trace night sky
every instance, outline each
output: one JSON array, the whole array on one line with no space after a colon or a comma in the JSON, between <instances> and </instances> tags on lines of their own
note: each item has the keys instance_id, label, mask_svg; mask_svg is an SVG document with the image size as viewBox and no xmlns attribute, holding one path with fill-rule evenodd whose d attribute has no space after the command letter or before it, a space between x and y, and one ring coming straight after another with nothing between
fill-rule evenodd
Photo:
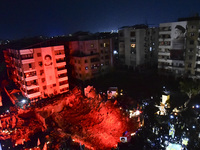
<instances>
[{"instance_id":1,"label":"night sky","mask_svg":"<svg viewBox=\"0 0 200 150\"><path fill-rule=\"evenodd\" d=\"M158 26L159 23L172 22L177 21L178 18L183 17L187 17L192 16L200 12L200 0L0 0L0 39L17 39L27 37L37 36L41 35L48 36L52 36L68 34L73 33L79 31L89 31L93 33L107 31L116 30L120 27L125 26L139 24L143 24L147 23L151 26Z\"/></svg>"}]
</instances>

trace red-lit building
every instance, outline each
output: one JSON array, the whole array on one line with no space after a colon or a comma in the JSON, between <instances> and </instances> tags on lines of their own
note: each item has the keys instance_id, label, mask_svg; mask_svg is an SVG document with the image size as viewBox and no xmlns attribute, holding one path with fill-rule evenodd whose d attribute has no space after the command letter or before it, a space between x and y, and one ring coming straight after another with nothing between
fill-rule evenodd
<instances>
[{"instance_id":1,"label":"red-lit building","mask_svg":"<svg viewBox=\"0 0 200 150\"><path fill-rule=\"evenodd\" d=\"M55 95L69 91L69 87L65 56L64 46L60 46L42 47L38 48L22 49L18 50L10 49L4 51L4 55L7 66L8 74L9 78L13 80L18 86L22 92L24 96L28 97L30 99L45 98L52 95Z\"/></svg>"}]
</instances>

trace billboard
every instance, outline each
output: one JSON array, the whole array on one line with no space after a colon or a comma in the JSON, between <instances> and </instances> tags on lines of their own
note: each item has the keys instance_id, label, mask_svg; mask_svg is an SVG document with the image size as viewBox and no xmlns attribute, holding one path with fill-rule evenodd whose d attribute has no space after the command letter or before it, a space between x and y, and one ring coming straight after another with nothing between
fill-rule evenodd
<instances>
[{"instance_id":1,"label":"billboard","mask_svg":"<svg viewBox=\"0 0 200 150\"><path fill-rule=\"evenodd\" d=\"M120 142L124 143L127 142L127 137L120 137Z\"/></svg>"},{"instance_id":2,"label":"billboard","mask_svg":"<svg viewBox=\"0 0 200 150\"><path fill-rule=\"evenodd\" d=\"M185 21L183 22L176 22L171 24L171 36L172 40L171 43L171 47L170 56L172 59L181 60L183 59L186 45L186 28L187 22Z\"/></svg>"},{"instance_id":3,"label":"billboard","mask_svg":"<svg viewBox=\"0 0 200 150\"><path fill-rule=\"evenodd\" d=\"M186 40L185 38L186 32L186 28L187 22L186 21L184 22L176 22L171 24L171 36L172 40L171 45L171 49L176 50L181 50L185 49Z\"/></svg>"},{"instance_id":4,"label":"billboard","mask_svg":"<svg viewBox=\"0 0 200 150\"><path fill-rule=\"evenodd\" d=\"M46 47L48 48L41 48L42 52L43 63L44 65L44 69L46 80L47 85L49 85L56 84L55 69L54 69L55 67L54 66L52 54L52 50L51 47Z\"/></svg>"}]
</instances>

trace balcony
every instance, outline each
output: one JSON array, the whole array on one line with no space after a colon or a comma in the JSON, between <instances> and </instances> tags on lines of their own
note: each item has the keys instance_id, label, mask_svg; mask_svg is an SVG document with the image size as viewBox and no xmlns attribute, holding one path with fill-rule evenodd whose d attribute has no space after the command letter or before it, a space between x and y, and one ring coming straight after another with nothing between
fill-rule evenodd
<instances>
[{"instance_id":1,"label":"balcony","mask_svg":"<svg viewBox=\"0 0 200 150\"><path fill-rule=\"evenodd\" d=\"M59 62L57 63L56 64L57 67L65 66L66 64L66 62Z\"/></svg>"},{"instance_id":2,"label":"balcony","mask_svg":"<svg viewBox=\"0 0 200 150\"><path fill-rule=\"evenodd\" d=\"M40 88L39 87L38 85L29 85L31 86L26 86L27 90L31 90L36 88ZM23 87L25 87L24 84Z\"/></svg>"},{"instance_id":3,"label":"balcony","mask_svg":"<svg viewBox=\"0 0 200 150\"><path fill-rule=\"evenodd\" d=\"M172 60L170 59L158 59L158 62L161 62L172 63Z\"/></svg>"},{"instance_id":4,"label":"balcony","mask_svg":"<svg viewBox=\"0 0 200 150\"><path fill-rule=\"evenodd\" d=\"M64 46L62 45L60 46L56 46L52 47L54 48L54 51L64 50Z\"/></svg>"},{"instance_id":5,"label":"balcony","mask_svg":"<svg viewBox=\"0 0 200 150\"><path fill-rule=\"evenodd\" d=\"M171 49L171 46L169 45L159 45L159 48L170 49Z\"/></svg>"},{"instance_id":6,"label":"balcony","mask_svg":"<svg viewBox=\"0 0 200 150\"><path fill-rule=\"evenodd\" d=\"M25 81L37 80L38 78L36 74L35 76L27 77L26 76Z\"/></svg>"},{"instance_id":7,"label":"balcony","mask_svg":"<svg viewBox=\"0 0 200 150\"><path fill-rule=\"evenodd\" d=\"M163 31L159 31L159 35L168 34L170 35L171 33L171 31L165 31L161 30Z\"/></svg>"},{"instance_id":8,"label":"balcony","mask_svg":"<svg viewBox=\"0 0 200 150\"><path fill-rule=\"evenodd\" d=\"M65 69L57 71L58 75L59 74L67 73L67 69Z\"/></svg>"},{"instance_id":9,"label":"balcony","mask_svg":"<svg viewBox=\"0 0 200 150\"><path fill-rule=\"evenodd\" d=\"M31 69L31 68L28 70L24 70L24 73L28 73L36 71L36 69Z\"/></svg>"},{"instance_id":10,"label":"balcony","mask_svg":"<svg viewBox=\"0 0 200 150\"><path fill-rule=\"evenodd\" d=\"M28 64L36 62L35 61L33 58L31 59L22 60L22 64Z\"/></svg>"},{"instance_id":11,"label":"balcony","mask_svg":"<svg viewBox=\"0 0 200 150\"><path fill-rule=\"evenodd\" d=\"M38 97L42 95L41 94L40 92L35 92L37 93L27 94L27 97L31 99L32 98Z\"/></svg>"},{"instance_id":12,"label":"balcony","mask_svg":"<svg viewBox=\"0 0 200 150\"><path fill-rule=\"evenodd\" d=\"M55 55L56 60L57 59L66 57L65 56L65 54L58 54L60 55Z\"/></svg>"},{"instance_id":13,"label":"balcony","mask_svg":"<svg viewBox=\"0 0 200 150\"><path fill-rule=\"evenodd\" d=\"M68 88L69 86L69 84L66 84L59 86L59 89Z\"/></svg>"},{"instance_id":14,"label":"balcony","mask_svg":"<svg viewBox=\"0 0 200 150\"><path fill-rule=\"evenodd\" d=\"M171 41L171 38L166 38L162 39L164 38L159 38L159 42L166 41Z\"/></svg>"},{"instance_id":15,"label":"balcony","mask_svg":"<svg viewBox=\"0 0 200 150\"><path fill-rule=\"evenodd\" d=\"M158 52L158 55L165 56L170 56L170 52Z\"/></svg>"},{"instance_id":16,"label":"balcony","mask_svg":"<svg viewBox=\"0 0 200 150\"><path fill-rule=\"evenodd\" d=\"M60 82L68 80L68 79L67 75L66 77L62 77L57 80Z\"/></svg>"}]
</instances>

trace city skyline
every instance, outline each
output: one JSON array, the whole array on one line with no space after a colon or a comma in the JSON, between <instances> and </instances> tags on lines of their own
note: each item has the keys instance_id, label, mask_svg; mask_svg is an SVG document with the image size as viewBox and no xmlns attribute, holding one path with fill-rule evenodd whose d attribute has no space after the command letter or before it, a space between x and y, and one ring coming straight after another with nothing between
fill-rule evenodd
<instances>
[{"instance_id":1,"label":"city skyline","mask_svg":"<svg viewBox=\"0 0 200 150\"><path fill-rule=\"evenodd\" d=\"M186 17L190 17L200 12L198 7L200 3L196 0L186 1L179 1L165 0L161 2L157 1L149 1L145 0L139 1L134 1L128 0L125 2L121 0L95 1L88 0L84 1L77 0L75 1L66 1L62 0L57 2L51 0L47 1L34 1L32 0L28 1L22 0L17 2L11 1L4 1L1 3L0 10L1 21L0 26L1 27L0 34L0 39L18 39L26 37L39 36L48 36L67 35L79 31L88 31L93 33L98 32L104 32L114 30L118 30L119 27L140 24L147 24L151 26L157 26L161 23L166 22L175 22L179 18Z\"/></svg>"}]
</instances>

